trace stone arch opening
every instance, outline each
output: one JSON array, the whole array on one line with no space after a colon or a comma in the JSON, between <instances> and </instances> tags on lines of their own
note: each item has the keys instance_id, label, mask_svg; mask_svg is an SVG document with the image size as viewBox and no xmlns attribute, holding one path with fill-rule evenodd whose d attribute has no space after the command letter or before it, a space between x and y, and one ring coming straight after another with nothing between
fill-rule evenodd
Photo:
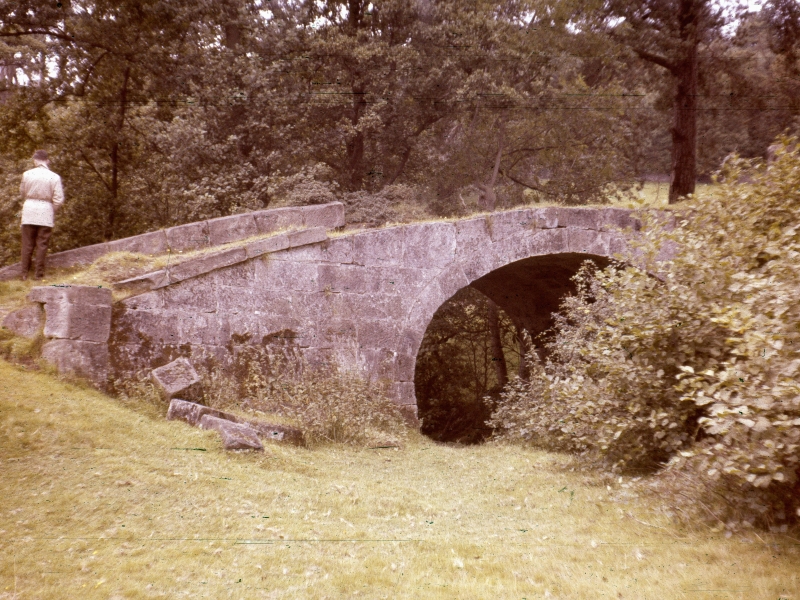
<instances>
[{"instance_id":1,"label":"stone arch opening","mask_svg":"<svg viewBox=\"0 0 800 600\"><path fill-rule=\"evenodd\" d=\"M459 290L439 306L428 324L415 360L414 389L422 432L438 442L479 443L488 438L492 431L484 423L491 413L493 397L500 395L499 375L494 365L486 360L504 360L508 377L525 376L524 368L519 368L520 358L527 349L521 332L527 331L534 340L553 325L552 314L558 311L562 299L576 290L572 278L586 260L591 260L601 269L611 262L608 257L593 254L570 252L529 257L509 263L475 279ZM492 302L496 306L497 328L493 331L490 323ZM496 338L499 330L502 350L498 356L497 346L489 336ZM465 334L459 334L459 327L468 329Z\"/></svg>"}]
</instances>

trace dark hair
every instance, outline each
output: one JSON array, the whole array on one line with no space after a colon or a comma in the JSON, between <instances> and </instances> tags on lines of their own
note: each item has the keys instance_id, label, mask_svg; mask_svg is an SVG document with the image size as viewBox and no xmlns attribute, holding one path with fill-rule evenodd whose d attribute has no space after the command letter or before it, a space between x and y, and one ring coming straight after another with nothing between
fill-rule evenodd
<instances>
[{"instance_id":1,"label":"dark hair","mask_svg":"<svg viewBox=\"0 0 800 600\"><path fill-rule=\"evenodd\" d=\"M32 158L35 160L42 161L48 161L48 155L46 151L44 150L36 150L34 153Z\"/></svg>"}]
</instances>

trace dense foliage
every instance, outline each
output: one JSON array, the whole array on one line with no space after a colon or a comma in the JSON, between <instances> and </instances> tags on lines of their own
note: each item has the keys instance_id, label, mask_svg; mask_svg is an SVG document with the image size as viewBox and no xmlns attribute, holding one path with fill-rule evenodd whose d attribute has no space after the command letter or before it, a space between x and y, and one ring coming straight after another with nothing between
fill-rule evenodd
<instances>
[{"instance_id":1,"label":"dense foliage","mask_svg":"<svg viewBox=\"0 0 800 600\"><path fill-rule=\"evenodd\" d=\"M800 151L785 139L772 165L752 164L737 159L728 162L719 192L704 201L691 201L668 222L653 220L645 230L639 255L629 259L643 269L619 263L599 272L587 265L576 277L579 293L566 299L546 348L549 357L542 363L531 353L531 379L513 381L504 393L491 423L506 437L527 440L538 445L581 452L621 470L652 469L668 463L670 472L692 474L686 493L703 496L704 504L720 504L714 515L728 523L780 522L800 516L800 301ZM745 169L752 182L740 183Z\"/></svg>"},{"instance_id":2,"label":"dense foliage","mask_svg":"<svg viewBox=\"0 0 800 600\"><path fill-rule=\"evenodd\" d=\"M677 76L650 60L654 54L677 65L685 51L672 10L647 11L649 0L581 3L547 0L463 1L449 0L299 0L295 1L75 0L46 4L31 0L0 0L0 211L0 264L12 261L18 255L19 178L34 148L49 149L54 170L63 176L67 197L50 248L61 250L190 221L279 205L345 200L356 223L376 224L428 215L450 215L544 200L572 204L606 201L610 191L625 191L644 175L670 172ZM734 29L724 30L715 16L691 42L697 45L696 94L697 172L706 176L734 149L748 156L765 156L768 144L800 114L796 30L800 21L789 0L769 0L760 12L741 16ZM708 7L706 0L692 0L691 7Z\"/></svg>"}]
</instances>

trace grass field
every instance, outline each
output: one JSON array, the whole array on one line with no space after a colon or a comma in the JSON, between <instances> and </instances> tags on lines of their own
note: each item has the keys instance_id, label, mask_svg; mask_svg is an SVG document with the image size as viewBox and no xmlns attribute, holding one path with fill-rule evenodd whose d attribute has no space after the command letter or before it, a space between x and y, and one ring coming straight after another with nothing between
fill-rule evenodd
<instances>
[{"instance_id":1,"label":"grass field","mask_svg":"<svg viewBox=\"0 0 800 600\"><path fill-rule=\"evenodd\" d=\"M117 401L90 389L0 361L0 598L396 598L469 599L504 598L800 599L800 544L789 536L755 532L727 538L706 528L681 529L664 515L660 500L646 493L641 483L578 472L569 457L506 446L448 447L414 435L404 448L357 449L333 446L310 449L269 445L263 454L223 452L215 433L163 420L163 407Z\"/></svg>"}]
</instances>

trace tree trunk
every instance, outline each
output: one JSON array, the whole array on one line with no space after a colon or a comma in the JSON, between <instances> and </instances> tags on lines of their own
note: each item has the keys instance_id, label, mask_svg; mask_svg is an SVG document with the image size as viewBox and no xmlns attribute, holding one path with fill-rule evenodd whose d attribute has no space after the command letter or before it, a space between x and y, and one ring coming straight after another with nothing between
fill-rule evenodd
<instances>
[{"instance_id":1,"label":"tree trunk","mask_svg":"<svg viewBox=\"0 0 800 600\"><path fill-rule=\"evenodd\" d=\"M356 191L362 188L365 173L364 172L363 162L365 145L365 139L363 131L357 129L360 117L366 105L364 101L364 88L360 85L355 85L352 87L353 95L353 113L351 122L356 131L354 137L349 140L346 145L351 191Z\"/></svg>"},{"instance_id":2,"label":"tree trunk","mask_svg":"<svg viewBox=\"0 0 800 600\"><path fill-rule=\"evenodd\" d=\"M114 228L116 223L118 203L119 185L119 142L124 123L127 106L127 91L130 74L130 66L124 72L123 82L120 94L120 105L118 121L114 139L110 155L112 172L111 177L110 190L111 198L104 237L106 241L112 238L114 234Z\"/></svg>"},{"instance_id":3,"label":"tree trunk","mask_svg":"<svg viewBox=\"0 0 800 600\"><path fill-rule=\"evenodd\" d=\"M500 169L502 154L504 147L504 130L502 121L499 122L498 145L493 171L489 182L485 184L477 184L481 191L481 203L485 209L490 212L494 211L496 207L496 195L494 188L498 174Z\"/></svg>"},{"instance_id":4,"label":"tree trunk","mask_svg":"<svg viewBox=\"0 0 800 600\"><path fill-rule=\"evenodd\" d=\"M530 370L525 358L530 350L529 338L525 335L527 331L519 324L515 322L514 324L517 332L517 339L519 347L520 359L518 367L518 375L520 379L527 381L530 377Z\"/></svg>"},{"instance_id":5,"label":"tree trunk","mask_svg":"<svg viewBox=\"0 0 800 600\"><path fill-rule=\"evenodd\" d=\"M488 313L487 318L491 341L491 357L492 363L499 386L504 387L508 381L508 377L507 366L503 350L500 328L499 310L497 305L490 299L488 299Z\"/></svg>"},{"instance_id":6,"label":"tree trunk","mask_svg":"<svg viewBox=\"0 0 800 600\"><path fill-rule=\"evenodd\" d=\"M674 125L671 131L672 137L672 169L669 196L669 205L677 202L680 197L694 193L696 178L696 135L698 60L698 39L697 30L698 11L696 0L681 0L679 13L682 43L686 45L686 53L676 65L674 74L677 79L677 87L674 105Z\"/></svg>"}]
</instances>

